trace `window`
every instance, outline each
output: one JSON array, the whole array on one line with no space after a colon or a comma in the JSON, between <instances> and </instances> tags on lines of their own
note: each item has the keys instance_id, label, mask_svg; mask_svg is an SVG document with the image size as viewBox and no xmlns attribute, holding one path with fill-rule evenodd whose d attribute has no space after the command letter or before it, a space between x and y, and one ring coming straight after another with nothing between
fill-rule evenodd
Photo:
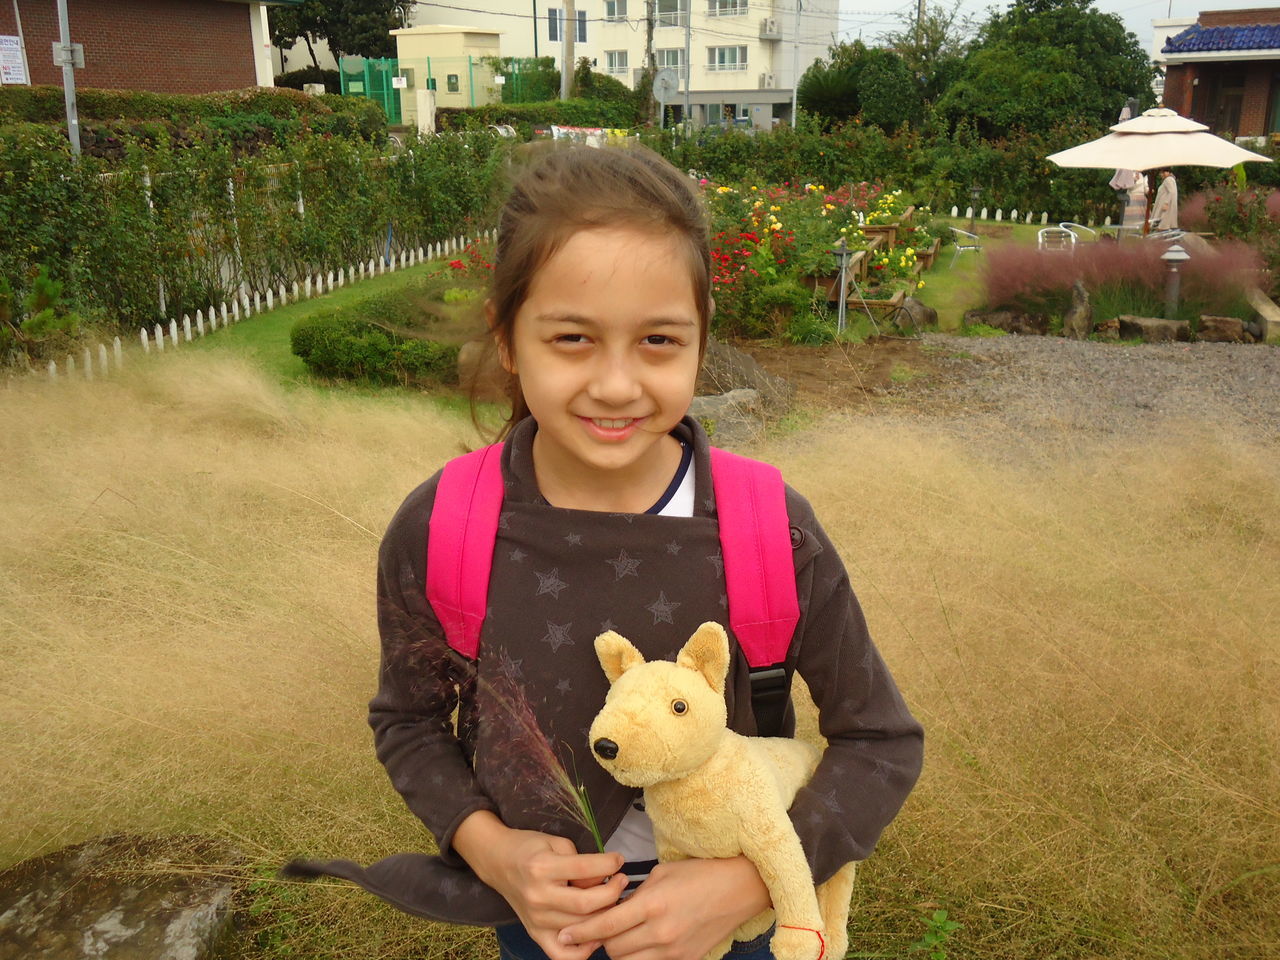
<instances>
[{"instance_id":1,"label":"window","mask_svg":"<svg viewBox=\"0 0 1280 960\"><path fill-rule=\"evenodd\" d=\"M748 13L748 0L709 0L708 13L711 17L741 15Z\"/></svg>"},{"instance_id":2,"label":"window","mask_svg":"<svg viewBox=\"0 0 1280 960\"><path fill-rule=\"evenodd\" d=\"M688 22L689 0L657 0L657 27L683 26Z\"/></svg>"},{"instance_id":3,"label":"window","mask_svg":"<svg viewBox=\"0 0 1280 960\"><path fill-rule=\"evenodd\" d=\"M628 50L611 50L605 51L606 63L606 71L610 74L626 74L628 70Z\"/></svg>"},{"instance_id":4,"label":"window","mask_svg":"<svg viewBox=\"0 0 1280 960\"><path fill-rule=\"evenodd\" d=\"M687 79L688 73L684 63L684 48L660 48L655 50L655 61L658 69L669 67L676 70L680 78Z\"/></svg>"},{"instance_id":5,"label":"window","mask_svg":"<svg viewBox=\"0 0 1280 960\"><path fill-rule=\"evenodd\" d=\"M708 69L714 71L747 70L747 46L725 46L709 47Z\"/></svg>"},{"instance_id":6,"label":"window","mask_svg":"<svg viewBox=\"0 0 1280 960\"><path fill-rule=\"evenodd\" d=\"M621 21L626 19L627 13L627 4L626 0L606 0L605 5L605 21Z\"/></svg>"},{"instance_id":7,"label":"window","mask_svg":"<svg viewBox=\"0 0 1280 960\"><path fill-rule=\"evenodd\" d=\"M554 42L561 41L561 30L564 19L564 10L560 8L548 8L548 39ZM587 18L585 10L578 10L575 17L576 21L575 42L585 43L587 38Z\"/></svg>"},{"instance_id":8,"label":"window","mask_svg":"<svg viewBox=\"0 0 1280 960\"><path fill-rule=\"evenodd\" d=\"M459 74L447 74L447 92L455 93L459 92Z\"/></svg>"}]
</instances>

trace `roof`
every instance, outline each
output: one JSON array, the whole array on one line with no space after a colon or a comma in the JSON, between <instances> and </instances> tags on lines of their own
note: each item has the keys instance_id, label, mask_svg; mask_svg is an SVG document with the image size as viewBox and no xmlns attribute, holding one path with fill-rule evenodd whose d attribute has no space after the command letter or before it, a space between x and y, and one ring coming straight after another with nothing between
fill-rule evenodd
<instances>
[{"instance_id":1,"label":"roof","mask_svg":"<svg viewBox=\"0 0 1280 960\"><path fill-rule=\"evenodd\" d=\"M1280 25L1256 25L1204 27L1197 23L1165 41L1162 52L1168 54L1264 50L1280 50Z\"/></svg>"}]
</instances>

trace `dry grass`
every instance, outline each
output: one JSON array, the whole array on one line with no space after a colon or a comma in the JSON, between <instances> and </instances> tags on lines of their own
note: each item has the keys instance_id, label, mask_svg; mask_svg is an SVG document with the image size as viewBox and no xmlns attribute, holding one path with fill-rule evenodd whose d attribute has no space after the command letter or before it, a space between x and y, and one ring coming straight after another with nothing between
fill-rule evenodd
<instances>
[{"instance_id":1,"label":"dry grass","mask_svg":"<svg viewBox=\"0 0 1280 960\"><path fill-rule=\"evenodd\" d=\"M1274 445L1200 430L1096 447L1057 439L1012 464L954 446L929 426L890 426L836 420L765 450L810 497L845 556L882 648L928 732L926 775L863 873L855 909L855 949L896 955L920 934L920 911L942 904L961 922L955 957L1264 958L1280 953L1280 582L1280 455ZM254 862L271 866L295 854L369 859L426 843L374 761L363 713L377 663L371 582L378 536L403 495L457 449L467 430L423 401L279 391L243 362L210 355L164 357L113 383L14 386L0 393L6 427L0 442L5 522L0 532L1 865L106 831L205 831L237 839ZM269 884L258 887L260 942L242 955L374 958L487 955L489 935L417 923L341 886Z\"/></svg>"}]
</instances>

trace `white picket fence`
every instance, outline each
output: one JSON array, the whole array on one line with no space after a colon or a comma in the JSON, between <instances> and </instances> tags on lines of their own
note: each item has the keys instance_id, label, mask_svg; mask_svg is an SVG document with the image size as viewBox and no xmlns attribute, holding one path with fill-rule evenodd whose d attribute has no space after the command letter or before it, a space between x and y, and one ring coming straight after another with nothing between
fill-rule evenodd
<instances>
[{"instance_id":1,"label":"white picket fence","mask_svg":"<svg viewBox=\"0 0 1280 960\"><path fill-rule=\"evenodd\" d=\"M277 288L263 291L244 291L228 305L225 301L195 312L194 320L188 314L139 330L139 342L144 353L163 352L166 348L173 349L266 310L323 295L346 285L426 262L455 256L473 242L473 238L459 236L424 247L403 250L397 255L373 258L348 267L304 277L301 284L295 280L288 289L282 282ZM123 366L126 352L118 335L113 340L111 350L99 342L95 350L87 346L81 350L79 365L74 354L67 355L61 367L52 359L45 368L49 380L104 377ZM487 242L496 241L496 230L482 232L476 239Z\"/></svg>"},{"instance_id":2,"label":"white picket fence","mask_svg":"<svg viewBox=\"0 0 1280 960\"><path fill-rule=\"evenodd\" d=\"M996 222L1007 220L1014 223L1021 222L1027 224L1037 222L1042 226L1058 222L1077 223L1090 227L1095 227L1094 218L1089 218L1086 222L1078 213L1074 219L1052 220L1047 212L1035 213L1026 211L1025 216L1016 208L1010 209L1007 219L1003 209L997 208L993 211L984 206L975 212L975 207L969 205L962 214L965 219L986 221L990 219ZM959 206L953 205L950 211L951 218L958 218L962 217ZM1109 227L1113 225L1112 218L1108 215L1103 222L1104 226Z\"/></svg>"}]
</instances>

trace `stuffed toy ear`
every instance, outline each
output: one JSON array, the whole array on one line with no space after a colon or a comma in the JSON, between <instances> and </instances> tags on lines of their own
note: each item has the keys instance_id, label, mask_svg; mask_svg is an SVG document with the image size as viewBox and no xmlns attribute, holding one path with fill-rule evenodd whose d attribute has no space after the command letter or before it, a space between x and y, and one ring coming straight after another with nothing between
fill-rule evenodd
<instances>
[{"instance_id":1,"label":"stuffed toy ear","mask_svg":"<svg viewBox=\"0 0 1280 960\"><path fill-rule=\"evenodd\" d=\"M702 624L680 651L676 661L677 665L700 672L717 693L724 693L729 660L729 641L724 628L716 622L707 622Z\"/></svg>"},{"instance_id":2,"label":"stuffed toy ear","mask_svg":"<svg viewBox=\"0 0 1280 960\"><path fill-rule=\"evenodd\" d=\"M611 685L627 670L645 662L643 656L634 645L614 631L608 631L599 635L595 641L595 649L602 668Z\"/></svg>"}]
</instances>

